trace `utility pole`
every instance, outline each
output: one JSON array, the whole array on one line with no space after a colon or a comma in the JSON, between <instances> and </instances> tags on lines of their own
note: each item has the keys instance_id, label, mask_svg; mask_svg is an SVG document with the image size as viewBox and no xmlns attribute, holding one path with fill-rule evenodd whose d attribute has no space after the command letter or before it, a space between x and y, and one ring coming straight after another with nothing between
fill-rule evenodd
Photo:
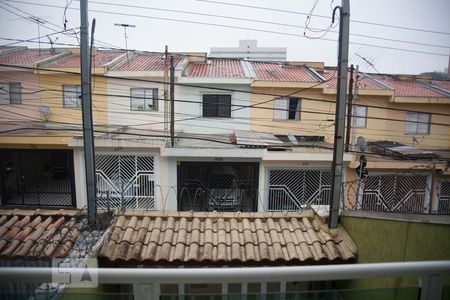
<instances>
[{"instance_id":1,"label":"utility pole","mask_svg":"<svg viewBox=\"0 0 450 300\"><path fill-rule=\"evenodd\" d=\"M174 126L175 126L174 121L174 108L175 110L174 99L174 58L172 54L170 57L170 102L171 106L170 111L170 125L171 147L174 147L174 133L175 135Z\"/></svg>"},{"instance_id":2,"label":"utility pole","mask_svg":"<svg viewBox=\"0 0 450 300\"><path fill-rule=\"evenodd\" d=\"M353 93L352 98L352 106L356 106L358 102L359 98L359 81L360 77L359 72L359 65L357 65L355 69L355 76ZM352 147L354 147L356 143L356 132L355 130L352 130L351 135L351 143ZM354 129L355 127L355 118L352 118L352 128Z\"/></svg>"},{"instance_id":3,"label":"utility pole","mask_svg":"<svg viewBox=\"0 0 450 300\"><path fill-rule=\"evenodd\" d=\"M348 152L349 150L350 141L352 124L352 110L353 90L353 77L354 67L352 63L350 70L349 89L347 108L347 128L345 146L345 152Z\"/></svg>"},{"instance_id":4,"label":"utility pole","mask_svg":"<svg viewBox=\"0 0 450 300\"><path fill-rule=\"evenodd\" d=\"M166 44L165 48L164 65L164 132L166 136L168 134L168 130L169 110L169 102L168 79L169 81L168 66L169 62L168 61L168 47Z\"/></svg>"},{"instance_id":5,"label":"utility pole","mask_svg":"<svg viewBox=\"0 0 450 300\"><path fill-rule=\"evenodd\" d=\"M333 22L336 9L339 8L340 14L339 42L338 61L338 72L337 93L335 123L335 135L333 151L332 178L332 183L331 187L332 191L332 196L330 206L329 223L330 228L337 228L342 185L343 160L344 148L345 120L345 113L347 89L348 56L349 36L349 27L350 9L349 0L342 0L341 7L336 7L333 11Z\"/></svg>"},{"instance_id":6,"label":"utility pole","mask_svg":"<svg viewBox=\"0 0 450 300\"><path fill-rule=\"evenodd\" d=\"M95 166L94 141L93 130L92 110L91 91L90 65L89 44L88 4L88 0L80 0L81 34L81 42L80 46L81 62L81 79L82 101L82 111L83 131L84 151L86 182L88 213L88 218L89 224L96 224L96 189Z\"/></svg>"},{"instance_id":7,"label":"utility pole","mask_svg":"<svg viewBox=\"0 0 450 300\"><path fill-rule=\"evenodd\" d=\"M129 27L131 28L135 28L137 26L130 24L128 24L116 23L115 26L118 26L123 27L124 31L125 45L127 59L127 63L129 63L128 51L127 42L127 38L128 38L126 29Z\"/></svg>"}]
</instances>

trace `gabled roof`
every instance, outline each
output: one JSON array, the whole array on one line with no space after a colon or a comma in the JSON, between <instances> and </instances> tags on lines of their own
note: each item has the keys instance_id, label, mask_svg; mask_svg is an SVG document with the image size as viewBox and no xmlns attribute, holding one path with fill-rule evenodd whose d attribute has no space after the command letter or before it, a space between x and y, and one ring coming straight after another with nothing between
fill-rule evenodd
<instances>
[{"instance_id":1,"label":"gabled roof","mask_svg":"<svg viewBox=\"0 0 450 300\"><path fill-rule=\"evenodd\" d=\"M314 74L314 72L305 66L290 66L279 64L274 63L258 62L250 62L256 76L255 80L269 81L286 82L319 82L321 81L318 76Z\"/></svg>"},{"instance_id":2,"label":"gabled roof","mask_svg":"<svg viewBox=\"0 0 450 300\"><path fill-rule=\"evenodd\" d=\"M0 258L17 259L25 258L30 259L49 259L66 257L77 239L80 235L80 227L81 217L78 210L30 210L8 209L2 209L0 212Z\"/></svg>"},{"instance_id":3,"label":"gabled roof","mask_svg":"<svg viewBox=\"0 0 450 300\"><path fill-rule=\"evenodd\" d=\"M57 52L46 49L38 50L38 49L16 48L18 49L2 47L0 54L0 63L3 64L30 66L35 64L41 61L55 57L61 54L61 52Z\"/></svg>"},{"instance_id":4,"label":"gabled roof","mask_svg":"<svg viewBox=\"0 0 450 300\"><path fill-rule=\"evenodd\" d=\"M92 63L92 67L103 67L107 65L114 60L125 53L121 51L96 51L93 56ZM46 67L51 68L76 68L80 67L80 54L72 54L52 62L46 65Z\"/></svg>"},{"instance_id":5,"label":"gabled roof","mask_svg":"<svg viewBox=\"0 0 450 300\"><path fill-rule=\"evenodd\" d=\"M113 71L163 71L165 63L165 55L156 53L155 54L151 53L129 52L129 60L125 59L120 63L118 65L114 66L109 70ZM180 56L174 56L174 64L176 65L182 60ZM170 63L170 61L167 62Z\"/></svg>"},{"instance_id":6,"label":"gabled roof","mask_svg":"<svg viewBox=\"0 0 450 300\"><path fill-rule=\"evenodd\" d=\"M437 87L450 93L450 80L433 80L432 79L431 84Z\"/></svg>"},{"instance_id":7,"label":"gabled roof","mask_svg":"<svg viewBox=\"0 0 450 300\"><path fill-rule=\"evenodd\" d=\"M377 81L366 74L362 73L359 73L360 76L358 80L358 89L379 90L386 90L390 89L390 88ZM336 68L325 69L321 74L327 81L326 85L330 88L337 89L337 76L338 72ZM350 72L348 72L347 77L347 85L349 84L350 76Z\"/></svg>"},{"instance_id":8,"label":"gabled roof","mask_svg":"<svg viewBox=\"0 0 450 300\"><path fill-rule=\"evenodd\" d=\"M437 90L432 87L417 80L413 79L406 80L397 78L391 75L382 75L372 74L369 76L380 82L392 88L394 91L396 97L416 97L439 98L444 98L449 97L445 93Z\"/></svg>"},{"instance_id":9,"label":"gabled roof","mask_svg":"<svg viewBox=\"0 0 450 300\"><path fill-rule=\"evenodd\" d=\"M103 246L98 258L111 262L154 265L193 265L272 265L330 263L356 260L356 246L341 225L335 229L329 229L324 220L312 210L301 212L255 213L179 212L160 211L156 212L144 212L128 211L117 216L108 239Z\"/></svg>"},{"instance_id":10,"label":"gabled roof","mask_svg":"<svg viewBox=\"0 0 450 300\"><path fill-rule=\"evenodd\" d=\"M212 59L205 63L203 62L198 62L190 63L187 67L184 73L184 76L189 77L210 77L215 78L219 77L234 78L242 78L246 77L245 72L240 60L236 59Z\"/></svg>"}]
</instances>

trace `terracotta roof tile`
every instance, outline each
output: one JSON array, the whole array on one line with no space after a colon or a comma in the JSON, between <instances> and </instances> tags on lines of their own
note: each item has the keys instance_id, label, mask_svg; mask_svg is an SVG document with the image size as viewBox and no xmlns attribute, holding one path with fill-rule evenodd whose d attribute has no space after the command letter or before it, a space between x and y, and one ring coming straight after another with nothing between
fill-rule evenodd
<instances>
[{"instance_id":1,"label":"terracotta roof tile","mask_svg":"<svg viewBox=\"0 0 450 300\"><path fill-rule=\"evenodd\" d=\"M432 89L432 88L416 80L402 80L398 79L393 76L385 75L376 75L372 74L371 77L394 89L396 97L425 97L436 98L447 97L444 94Z\"/></svg>"},{"instance_id":2,"label":"terracotta roof tile","mask_svg":"<svg viewBox=\"0 0 450 300\"><path fill-rule=\"evenodd\" d=\"M390 89L387 87L385 87L374 80L367 76L363 73L362 72L358 81L358 88L361 89L371 90L375 90ZM332 88L336 89L337 87L337 70L331 69L326 69L328 70L324 70L321 74L327 80L327 87ZM350 72L348 72L348 76L347 78L349 82L350 76Z\"/></svg>"},{"instance_id":3,"label":"terracotta roof tile","mask_svg":"<svg viewBox=\"0 0 450 300\"><path fill-rule=\"evenodd\" d=\"M286 66L273 63L257 62L252 62L251 64L256 76L255 79L258 80L267 81L290 82L319 82L319 80L307 67L299 66Z\"/></svg>"},{"instance_id":4,"label":"terracotta roof tile","mask_svg":"<svg viewBox=\"0 0 450 300\"><path fill-rule=\"evenodd\" d=\"M92 65L97 67L101 67L106 65L115 59L124 54L124 52L116 51L97 51L93 56ZM72 67L73 68L80 67L80 54L71 54L48 64L46 67L53 68L68 68Z\"/></svg>"},{"instance_id":5,"label":"terracotta roof tile","mask_svg":"<svg viewBox=\"0 0 450 300\"><path fill-rule=\"evenodd\" d=\"M111 68L112 71L160 71L164 70L165 61L164 58L165 56L163 54L139 53L129 53L129 61L125 60L119 64ZM174 59L174 64L177 65L181 61L181 57L175 56Z\"/></svg>"},{"instance_id":6,"label":"terracotta roof tile","mask_svg":"<svg viewBox=\"0 0 450 300\"><path fill-rule=\"evenodd\" d=\"M41 50L39 54L39 49L24 49L24 50L7 54L0 56L0 63L4 64L19 65L32 65L38 62L52 57L61 54L56 52L52 52L49 50Z\"/></svg>"},{"instance_id":7,"label":"terracotta roof tile","mask_svg":"<svg viewBox=\"0 0 450 300\"><path fill-rule=\"evenodd\" d=\"M239 78L246 77L245 73L240 60L213 59L206 63L191 63L186 69L184 76L191 77L220 77Z\"/></svg>"},{"instance_id":8,"label":"terracotta roof tile","mask_svg":"<svg viewBox=\"0 0 450 300\"><path fill-rule=\"evenodd\" d=\"M239 213L147 212L138 216L132 211L117 215L110 235L98 257L114 262L126 262L152 265L165 264L177 265L192 264L212 264L225 265L234 263L242 265L267 264L290 264L329 263L352 260L356 259L356 247L342 227L330 230L321 218L313 210L300 213Z\"/></svg>"},{"instance_id":9,"label":"terracotta roof tile","mask_svg":"<svg viewBox=\"0 0 450 300\"><path fill-rule=\"evenodd\" d=\"M24 210L12 209L8 210L2 209L0 213L0 258L32 258L47 259L66 256L81 233L75 228L80 218L78 216L79 211L75 210Z\"/></svg>"},{"instance_id":10,"label":"terracotta roof tile","mask_svg":"<svg viewBox=\"0 0 450 300\"><path fill-rule=\"evenodd\" d=\"M430 83L435 86L436 86L441 89L446 90L449 94L450 92L450 80L434 80Z\"/></svg>"}]
</instances>

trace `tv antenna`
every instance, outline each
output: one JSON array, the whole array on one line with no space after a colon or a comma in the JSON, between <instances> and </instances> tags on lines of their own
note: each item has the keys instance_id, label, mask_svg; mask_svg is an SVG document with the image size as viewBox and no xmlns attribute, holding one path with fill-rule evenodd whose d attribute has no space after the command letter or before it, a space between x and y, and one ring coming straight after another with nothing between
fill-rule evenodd
<instances>
[{"instance_id":1,"label":"tv antenna","mask_svg":"<svg viewBox=\"0 0 450 300\"><path fill-rule=\"evenodd\" d=\"M137 26L130 24L115 23L114 25L117 26L123 27L124 31L125 45L127 59L127 63L129 63L128 51L127 42L127 37L128 39L127 32L127 28L134 28Z\"/></svg>"},{"instance_id":2,"label":"tv antenna","mask_svg":"<svg viewBox=\"0 0 450 300\"><path fill-rule=\"evenodd\" d=\"M54 49L53 47L54 43L58 40L58 37L56 37L54 41L48 36L50 35L47 35L47 37L51 46L51 50L53 53Z\"/></svg>"},{"instance_id":3,"label":"tv antenna","mask_svg":"<svg viewBox=\"0 0 450 300\"><path fill-rule=\"evenodd\" d=\"M41 24L45 24L47 22L45 22L41 19L39 17L31 16L30 15L29 19L37 23L38 27L38 54L41 55L41 45L40 26Z\"/></svg>"}]
</instances>

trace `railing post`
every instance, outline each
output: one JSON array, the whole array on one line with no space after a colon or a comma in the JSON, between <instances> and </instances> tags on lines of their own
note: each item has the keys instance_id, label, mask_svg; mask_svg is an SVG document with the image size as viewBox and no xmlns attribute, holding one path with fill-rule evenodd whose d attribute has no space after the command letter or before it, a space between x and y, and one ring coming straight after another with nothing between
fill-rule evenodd
<instances>
[{"instance_id":1,"label":"railing post","mask_svg":"<svg viewBox=\"0 0 450 300\"><path fill-rule=\"evenodd\" d=\"M420 300L427 300L442 299L443 285L443 281L441 276L433 275L423 275L420 279L419 285L420 287Z\"/></svg>"}]
</instances>

